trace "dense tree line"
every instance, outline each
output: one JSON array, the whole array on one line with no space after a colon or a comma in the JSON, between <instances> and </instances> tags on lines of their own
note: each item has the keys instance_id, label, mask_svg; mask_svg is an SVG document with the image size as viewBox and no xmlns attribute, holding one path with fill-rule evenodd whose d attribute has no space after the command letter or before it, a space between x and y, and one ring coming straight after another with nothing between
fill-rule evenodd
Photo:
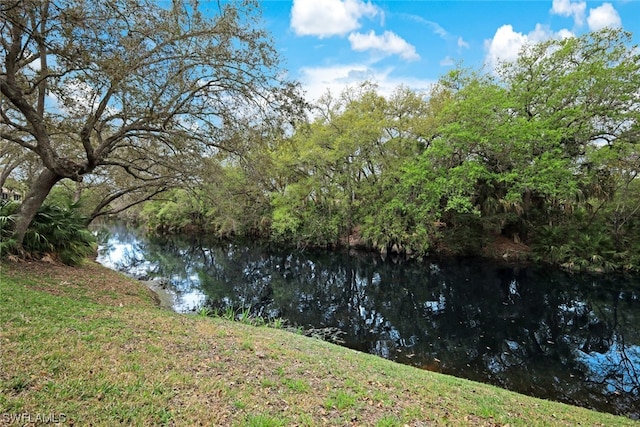
<instances>
[{"instance_id":1,"label":"dense tree line","mask_svg":"<svg viewBox=\"0 0 640 427\"><path fill-rule=\"evenodd\" d=\"M510 242L506 256L526 257L580 269L635 269L640 261L640 190L636 176L639 170L640 56L630 42L630 35L620 30L607 30L578 37L527 46L516 61L488 74L459 68L442 77L430 93L422 94L401 87L390 97L383 97L371 83L352 88L336 96L329 93L319 100L308 123L300 124L293 133L266 136L255 127L236 137L253 142L240 154L209 160L201 187L173 191L168 199L148 204L141 213L151 228L165 232L197 227L218 235L257 235L275 241L303 246L358 245L384 252L391 251L417 256L435 253L505 255L505 247L495 249L495 242Z\"/></svg>"},{"instance_id":2,"label":"dense tree line","mask_svg":"<svg viewBox=\"0 0 640 427\"><path fill-rule=\"evenodd\" d=\"M442 77L427 94L400 87L391 96L382 96L374 84L364 83L338 94L327 93L311 107L303 102L296 83L283 79L278 58L270 38L260 27L258 3L251 1L229 2L206 14L186 0L163 5L147 0L106 2L65 0L55 1L11 0L0 5L0 39L5 53L0 63L0 183L23 195L21 202L0 206L0 254L54 251L55 237L42 233L37 221L61 216L84 226L99 217L131 214L155 232L201 231L222 237L252 236L297 246L353 246L417 256L436 253L502 255L531 258L575 268L602 269L635 269L640 263L638 156L640 101L640 53L627 32L612 29L526 46L516 60L489 71L458 68ZM84 234L78 246L91 244Z\"/></svg>"}]
</instances>

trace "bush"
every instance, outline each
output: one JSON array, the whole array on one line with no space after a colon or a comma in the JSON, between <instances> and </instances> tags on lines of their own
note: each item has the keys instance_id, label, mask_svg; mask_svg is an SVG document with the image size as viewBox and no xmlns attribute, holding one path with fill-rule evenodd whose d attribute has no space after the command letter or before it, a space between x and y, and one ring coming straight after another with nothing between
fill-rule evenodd
<instances>
[{"instance_id":1,"label":"bush","mask_svg":"<svg viewBox=\"0 0 640 427\"><path fill-rule=\"evenodd\" d=\"M39 258L48 254L54 256L64 263L70 265L80 265L85 258L96 251L96 239L86 226L86 218L79 214L78 207L74 205L63 207L51 204L45 204L39 210L26 233L23 243L23 250L30 256ZM11 202L0 205L0 254L3 256L16 253L17 247L16 242L11 237L11 231L15 218L15 213L19 207L18 203Z\"/></svg>"},{"instance_id":2,"label":"bush","mask_svg":"<svg viewBox=\"0 0 640 427\"><path fill-rule=\"evenodd\" d=\"M2 201L0 204L0 256L3 256L14 253L17 247L15 240L11 238L11 230L15 221L15 213L19 205L18 203L9 201Z\"/></svg>"},{"instance_id":3,"label":"bush","mask_svg":"<svg viewBox=\"0 0 640 427\"><path fill-rule=\"evenodd\" d=\"M618 270L637 270L637 252L633 250L627 250L617 249L612 237L613 233L602 223L594 222L593 224L585 225L571 223L552 226L540 226L535 232L531 247L535 259L572 270L603 272Z\"/></svg>"}]
</instances>

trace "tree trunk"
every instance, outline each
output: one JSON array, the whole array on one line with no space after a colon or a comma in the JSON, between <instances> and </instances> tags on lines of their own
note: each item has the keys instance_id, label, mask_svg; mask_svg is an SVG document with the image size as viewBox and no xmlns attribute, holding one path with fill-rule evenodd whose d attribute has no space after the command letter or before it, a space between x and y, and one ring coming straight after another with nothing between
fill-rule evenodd
<instances>
[{"instance_id":1,"label":"tree trunk","mask_svg":"<svg viewBox=\"0 0 640 427\"><path fill-rule=\"evenodd\" d=\"M22 250L22 246L26 232L33 219L49 193L55 184L60 181L63 177L53 172L48 169L44 169L35 180L19 209L17 213L17 218L13 228L13 239L15 239L19 249Z\"/></svg>"}]
</instances>

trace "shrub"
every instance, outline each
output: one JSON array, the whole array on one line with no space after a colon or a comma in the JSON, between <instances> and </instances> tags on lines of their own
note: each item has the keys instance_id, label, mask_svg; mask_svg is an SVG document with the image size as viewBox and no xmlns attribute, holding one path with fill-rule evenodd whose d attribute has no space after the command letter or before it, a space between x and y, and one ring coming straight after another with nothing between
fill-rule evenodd
<instances>
[{"instance_id":1,"label":"shrub","mask_svg":"<svg viewBox=\"0 0 640 427\"><path fill-rule=\"evenodd\" d=\"M51 204L44 204L39 210L26 233L23 243L23 249L29 256L40 257L49 254L54 256L64 263L70 265L80 265L84 259L96 250L96 239L86 226L86 218L79 214L78 208L75 204L64 207ZM19 204L11 202L0 206L0 252L3 256L16 253L17 248L16 242L11 237L11 230Z\"/></svg>"}]
</instances>

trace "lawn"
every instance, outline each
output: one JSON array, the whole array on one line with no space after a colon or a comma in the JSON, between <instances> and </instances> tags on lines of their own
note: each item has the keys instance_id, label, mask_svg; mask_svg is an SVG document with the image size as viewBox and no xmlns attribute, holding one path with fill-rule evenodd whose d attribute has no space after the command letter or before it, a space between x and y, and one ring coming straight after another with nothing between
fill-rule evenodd
<instances>
[{"instance_id":1,"label":"lawn","mask_svg":"<svg viewBox=\"0 0 640 427\"><path fill-rule=\"evenodd\" d=\"M197 425L280 426L344 425L387 426L476 425L482 426L587 425L591 426L640 425L629 419L524 396L486 385L413 368L280 329L252 326L217 318L179 314L158 307L158 298L140 283L90 261L77 268L40 262L2 263L0 267L0 425L51 422L76 426L148 425L193 426Z\"/></svg>"}]
</instances>

